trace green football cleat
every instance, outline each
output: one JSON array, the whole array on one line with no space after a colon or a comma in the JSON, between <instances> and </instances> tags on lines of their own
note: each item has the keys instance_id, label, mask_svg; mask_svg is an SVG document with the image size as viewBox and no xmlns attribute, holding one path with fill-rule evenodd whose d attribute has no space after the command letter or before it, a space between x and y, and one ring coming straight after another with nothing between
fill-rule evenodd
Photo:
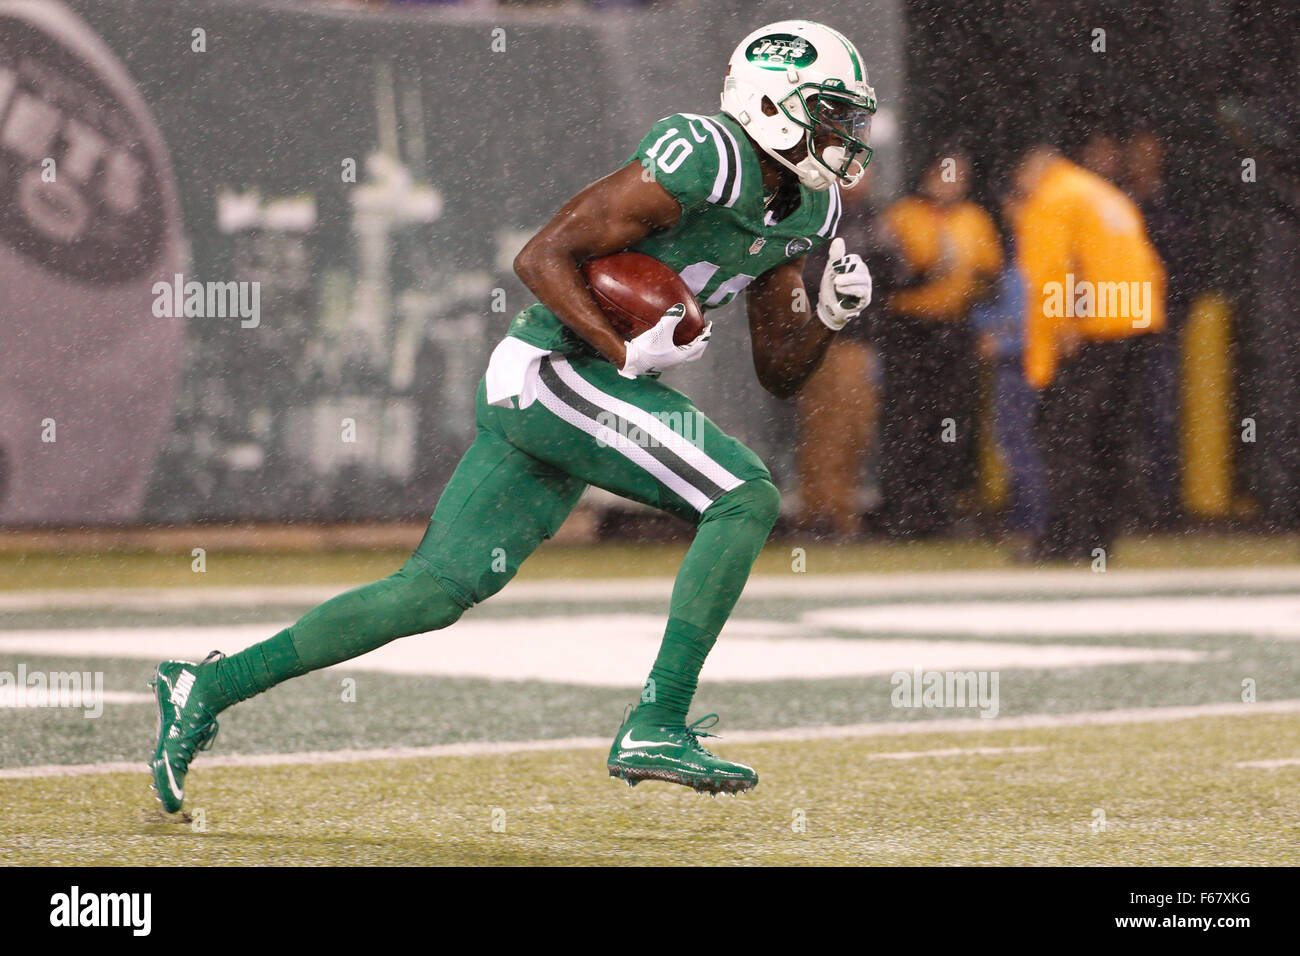
<instances>
[{"instance_id":1,"label":"green football cleat","mask_svg":"<svg viewBox=\"0 0 1300 956\"><path fill-rule=\"evenodd\" d=\"M203 702L193 692L198 668L216 661L224 655L214 650L199 664L183 661L166 661L159 664L150 685L154 690L158 709L157 742L149 767L152 775L152 787L167 813L175 813L181 809L184 798L183 784L190 764L198 751L209 750L218 733L218 723Z\"/></svg>"},{"instance_id":2,"label":"green football cleat","mask_svg":"<svg viewBox=\"0 0 1300 956\"><path fill-rule=\"evenodd\" d=\"M753 788L758 783L758 775L752 767L722 759L705 749L698 738L717 736L705 731L718 723L718 715L709 714L689 725L658 725L640 720L633 713L621 727L610 751L607 767L611 776L622 779L632 787L643 780L660 780L691 787L699 792L738 794Z\"/></svg>"}]
</instances>

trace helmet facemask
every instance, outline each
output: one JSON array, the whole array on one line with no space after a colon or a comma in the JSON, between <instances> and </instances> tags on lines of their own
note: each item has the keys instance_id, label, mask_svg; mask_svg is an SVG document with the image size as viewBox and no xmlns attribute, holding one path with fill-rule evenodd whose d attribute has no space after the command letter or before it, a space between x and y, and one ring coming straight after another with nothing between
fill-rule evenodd
<instances>
[{"instance_id":1,"label":"helmet facemask","mask_svg":"<svg viewBox=\"0 0 1300 956\"><path fill-rule=\"evenodd\" d=\"M847 91L834 79L821 83L803 83L776 104L786 117L803 129L807 156L798 163L785 162L809 185L827 173L844 186L851 187L861 178L873 154L873 149L868 143L872 118L876 109L876 101L870 93L858 94ZM818 150L816 140L829 138L831 143ZM856 164L857 172L850 172Z\"/></svg>"}]
</instances>

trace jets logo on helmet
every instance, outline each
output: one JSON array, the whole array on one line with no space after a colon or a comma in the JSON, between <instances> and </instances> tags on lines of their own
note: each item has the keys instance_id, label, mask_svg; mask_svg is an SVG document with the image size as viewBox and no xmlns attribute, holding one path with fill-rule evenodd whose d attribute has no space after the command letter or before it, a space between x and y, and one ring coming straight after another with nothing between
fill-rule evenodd
<instances>
[{"instance_id":1,"label":"jets logo on helmet","mask_svg":"<svg viewBox=\"0 0 1300 956\"><path fill-rule=\"evenodd\" d=\"M746 51L746 55L750 62L764 69L783 70L790 66L801 68L810 65L816 58L817 52L804 38L789 34L768 34L750 44Z\"/></svg>"},{"instance_id":2,"label":"jets logo on helmet","mask_svg":"<svg viewBox=\"0 0 1300 956\"><path fill-rule=\"evenodd\" d=\"M810 21L785 21L760 28L745 38L732 54L722 96L722 110L739 122L762 149L793 172L807 187L824 191L837 181L849 187L858 181L873 152L868 143L871 118L876 109L876 98L856 47L836 30ZM808 154L795 163L782 153L804 143Z\"/></svg>"}]
</instances>

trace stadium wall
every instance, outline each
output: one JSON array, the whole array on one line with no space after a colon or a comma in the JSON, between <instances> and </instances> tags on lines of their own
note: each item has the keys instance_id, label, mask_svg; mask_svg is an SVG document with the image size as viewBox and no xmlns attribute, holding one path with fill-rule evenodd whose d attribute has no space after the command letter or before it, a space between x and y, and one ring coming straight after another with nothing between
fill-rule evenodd
<instances>
[{"instance_id":1,"label":"stadium wall","mask_svg":"<svg viewBox=\"0 0 1300 956\"><path fill-rule=\"evenodd\" d=\"M623 161L655 118L677 110L715 111L725 59L738 38L758 23L789 15L779 2L680 2L646 11L369 11L234 0L72 0L0 2L0 78L10 77L7 123L20 93L30 117L8 138L4 189L12 196L38 172L42 155L20 143L48 112L65 129L101 129L117 152L74 185L93 209L136 200L142 208L91 223L100 233L71 236L100 271L91 277L53 268L41 251L79 219L30 223L7 215L0 290L11 310L0 390L0 526L60 526L259 519L349 521L425 516L473 431L472 396L492 345L529 297L510 271L514 252L570 193ZM767 457L778 477L788 471L789 412L754 383L740 305L718 325L709 361L676 379L713 418ZM886 191L899 186L897 113L902 101L902 25L895 0L857 3L852 23L817 0L802 5L801 16L827 18L860 41L882 102L878 153ZM60 142L64 172L74 170L65 136Z\"/></svg>"}]
</instances>

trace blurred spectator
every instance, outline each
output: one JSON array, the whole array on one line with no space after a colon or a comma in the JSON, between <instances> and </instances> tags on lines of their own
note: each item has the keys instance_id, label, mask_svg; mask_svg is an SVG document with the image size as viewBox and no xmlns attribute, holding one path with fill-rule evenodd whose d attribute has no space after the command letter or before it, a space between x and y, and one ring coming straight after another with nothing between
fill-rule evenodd
<instances>
[{"instance_id":1,"label":"blurred spectator","mask_svg":"<svg viewBox=\"0 0 1300 956\"><path fill-rule=\"evenodd\" d=\"M868 342L869 317L874 305L837 335L820 366L799 395L798 412L800 433L797 454L801 506L800 529L821 536L846 539L856 536L861 529L861 512L857 502L862 466L876 427L879 373L876 355ZM840 191L845 204L837 234L845 239L847 250L862 256L873 274L873 296L877 303L888 290L893 266L886 259L875 223L874 166L868 166L861 181L852 189ZM828 247L821 248L804 268L808 276L820 276L828 260ZM816 283L809 283L809 290L815 295Z\"/></svg>"},{"instance_id":2,"label":"blurred spectator","mask_svg":"<svg viewBox=\"0 0 1300 956\"><path fill-rule=\"evenodd\" d=\"M903 198L883 213L883 228L905 271L904 284L882 299L883 313L877 336L883 367L884 395L881 428L881 465L882 517L885 530L894 535L922 537L949 532L956 518L958 493L973 485L976 466L975 411L977 394L974 343L968 315L973 304L986 293L1003 262L995 228L989 213L967 200L971 166L965 153L953 149L939 154L922 174L917 195Z\"/></svg>"},{"instance_id":3,"label":"blurred spectator","mask_svg":"<svg viewBox=\"0 0 1300 956\"><path fill-rule=\"evenodd\" d=\"M1142 214L1149 237L1164 264L1167 273L1166 330L1149 336L1145 359L1144 390L1149 397L1138 438L1141 516L1146 524L1159 528L1175 527L1181 515L1179 437L1179 372L1180 338L1194 288L1192 278L1204 273L1197 263L1201 258L1193 225L1182 216L1171 201L1164 180L1164 147L1158 136L1149 128L1141 127L1132 132L1125 143L1126 187Z\"/></svg>"},{"instance_id":4,"label":"blurred spectator","mask_svg":"<svg viewBox=\"0 0 1300 956\"><path fill-rule=\"evenodd\" d=\"M1149 401L1142 378L1142 339L1165 328L1165 279L1163 265L1147 237L1140 210L1118 188L1061 156L1049 146L1038 145L1027 149L1012 175L1017 208L1016 249L1026 277L1024 365L1028 381L1041 390L1038 425L1049 490L1048 526L1036 547L1036 557L1046 560L1090 559L1099 547L1109 554L1119 512L1124 442L1134 431L1133 411Z\"/></svg>"},{"instance_id":5,"label":"blurred spectator","mask_svg":"<svg viewBox=\"0 0 1300 956\"><path fill-rule=\"evenodd\" d=\"M997 281L993 298L975 305L970 318L979 338L979 353L991 365L993 385L993 427L995 440L1004 459L1009 476L1011 503L1008 525L1009 531L1035 542L1046 531L1047 509L1047 489L1043 463L1034 434L1034 425L1037 414L1037 392L1025 379L1023 360L1025 312L1025 275L1016 260L1013 240L1008 247L1006 261ZM1004 222L1009 225L1015 222L1015 202L1008 198L1004 203Z\"/></svg>"},{"instance_id":6,"label":"blurred spectator","mask_svg":"<svg viewBox=\"0 0 1300 956\"><path fill-rule=\"evenodd\" d=\"M1079 152L1079 165L1114 184L1123 183L1125 172L1125 157L1124 146L1115 135L1104 129L1093 129L1087 136Z\"/></svg>"}]
</instances>

